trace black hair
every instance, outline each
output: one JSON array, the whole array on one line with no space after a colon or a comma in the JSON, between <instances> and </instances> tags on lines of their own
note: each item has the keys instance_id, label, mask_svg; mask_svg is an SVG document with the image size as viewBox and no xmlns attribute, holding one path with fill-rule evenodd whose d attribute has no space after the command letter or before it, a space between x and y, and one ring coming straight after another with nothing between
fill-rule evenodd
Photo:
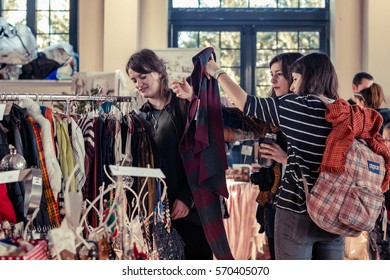
<instances>
[{"instance_id":1,"label":"black hair","mask_svg":"<svg viewBox=\"0 0 390 280\"><path fill-rule=\"evenodd\" d=\"M363 79L366 79L371 81L374 80L373 76L370 74L366 72L359 72L355 74L353 78L352 83L353 84L357 86L360 85Z\"/></svg>"}]
</instances>

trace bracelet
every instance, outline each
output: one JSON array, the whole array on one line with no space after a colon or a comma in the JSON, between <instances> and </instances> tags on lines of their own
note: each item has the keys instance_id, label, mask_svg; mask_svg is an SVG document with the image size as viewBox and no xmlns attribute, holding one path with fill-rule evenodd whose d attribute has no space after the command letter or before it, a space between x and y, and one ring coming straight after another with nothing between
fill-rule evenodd
<instances>
[{"instance_id":1,"label":"bracelet","mask_svg":"<svg viewBox=\"0 0 390 280\"><path fill-rule=\"evenodd\" d=\"M214 73L213 76L217 81L219 77L219 76L223 74L227 74L226 73L225 71L221 69L217 69Z\"/></svg>"}]
</instances>

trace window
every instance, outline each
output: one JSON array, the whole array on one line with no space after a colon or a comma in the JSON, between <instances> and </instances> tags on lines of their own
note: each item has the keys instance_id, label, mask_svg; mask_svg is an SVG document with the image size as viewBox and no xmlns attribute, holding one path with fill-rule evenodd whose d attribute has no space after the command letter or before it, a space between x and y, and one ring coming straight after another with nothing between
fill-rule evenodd
<instances>
[{"instance_id":1,"label":"window","mask_svg":"<svg viewBox=\"0 0 390 280\"><path fill-rule=\"evenodd\" d=\"M23 23L30 27L37 40L38 48L42 49L54 44L65 41L70 43L73 47L74 51L77 52L77 0L1 0L0 3L1 16L5 18L10 24Z\"/></svg>"},{"instance_id":2,"label":"window","mask_svg":"<svg viewBox=\"0 0 390 280\"><path fill-rule=\"evenodd\" d=\"M270 89L270 76L268 63L272 57L278 53L289 51L298 51L302 53L321 51L329 54L329 0L323 0L191 0L169 0L169 47L200 48L212 46L220 51L220 66L250 94L261 96L266 96Z\"/></svg>"}]
</instances>

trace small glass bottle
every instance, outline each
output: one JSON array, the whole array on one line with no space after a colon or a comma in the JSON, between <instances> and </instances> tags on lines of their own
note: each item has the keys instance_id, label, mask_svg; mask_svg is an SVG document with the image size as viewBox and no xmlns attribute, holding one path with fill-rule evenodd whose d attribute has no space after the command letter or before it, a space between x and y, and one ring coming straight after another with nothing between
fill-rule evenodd
<instances>
[{"instance_id":1,"label":"small glass bottle","mask_svg":"<svg viewBox=\"0 0 390 280\"><path fill-rule=\"evenodd\" d=\"M261 155L260 149L258 154L259 156L259 164L263 167L267 168L271 167L274 161L273 159L265 158L264 159ZM262 143L271 144L275 142L277 138L277 135L273 133L266 133L266 134L263 140L260 144Z\"/></svg>"}]
</instances>

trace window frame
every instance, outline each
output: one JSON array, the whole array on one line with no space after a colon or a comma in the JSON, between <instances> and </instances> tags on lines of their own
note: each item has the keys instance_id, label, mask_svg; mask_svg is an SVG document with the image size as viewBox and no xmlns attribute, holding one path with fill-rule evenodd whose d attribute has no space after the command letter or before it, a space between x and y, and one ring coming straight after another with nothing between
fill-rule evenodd
<instances>
[{"instance_id":1,"label":"window frame","mask_svg":"<svg viewBox=\"0 0 390 280\"><path fill-rule=\"evenodd\" d=\"M319 47L320 51L330 55L330 23L329 0L325 0L325 8L172 8L172 0L168 0L168 47L178 47L178 35L180 31L235 31L240 30L241 34L241 66L240 75L241 87L250 94L256 95L256 81L255 76L256 70L256 50L256 33L260 31L265 32L290 31L315 31L320 33L320 43Z\"/></svg>"}]
</instances>

